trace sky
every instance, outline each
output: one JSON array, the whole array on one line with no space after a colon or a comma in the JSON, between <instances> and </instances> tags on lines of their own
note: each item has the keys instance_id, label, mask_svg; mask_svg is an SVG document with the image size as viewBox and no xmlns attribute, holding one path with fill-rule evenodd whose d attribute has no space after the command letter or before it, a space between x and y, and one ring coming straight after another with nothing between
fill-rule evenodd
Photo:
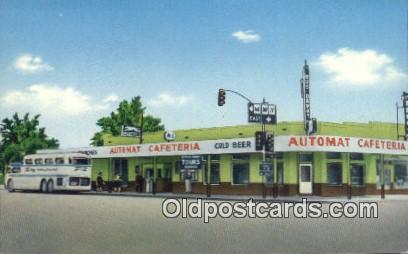
<instances>
[{"instance_id":1,"label":"sky","mask_svg":"<svg viewBox=\"0 0 408 254\"><path fill-rule=\"evenodd\" d=\"M0 118L9 117L15 113L41 114L40 125L46 127L47 134L58 139L62 148L88 146L90 139L99 128L95 124L97 120L115 110L121 100L140 95L148 113L161 118L168 130L247 124L247 101L229 92L226 96L226 105L217 107L218 88L237 90L255 102L261 102L263 98L277 105L278 121L298 121L303 119L299 82L305 58L310 65L311 91L311 115L321 121L339 122L350 121L361 122L376 121L395 122L396 115L395 106L403 91L408 91L407 1L237 1L211 1L207 0L193 1L102 1L43 1L1 0L0 8Z\"/></svg>"}]
</instances>

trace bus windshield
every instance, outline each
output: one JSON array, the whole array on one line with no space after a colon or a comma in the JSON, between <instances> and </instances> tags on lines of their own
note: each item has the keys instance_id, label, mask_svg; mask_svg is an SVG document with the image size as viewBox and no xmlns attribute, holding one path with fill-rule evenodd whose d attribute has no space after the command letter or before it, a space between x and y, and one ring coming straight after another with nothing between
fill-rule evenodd
<instances>
[{"instance_id":1,"label":"bus windshield","mask_svg":"<svg viewBox=\"0 0 408 254\"><path fill-rule=\"evenodd\" d=\"M90 163L89 159L87 158L72 158L72 164L75 165L89 165Z\"/></svg>"}]
</instances>

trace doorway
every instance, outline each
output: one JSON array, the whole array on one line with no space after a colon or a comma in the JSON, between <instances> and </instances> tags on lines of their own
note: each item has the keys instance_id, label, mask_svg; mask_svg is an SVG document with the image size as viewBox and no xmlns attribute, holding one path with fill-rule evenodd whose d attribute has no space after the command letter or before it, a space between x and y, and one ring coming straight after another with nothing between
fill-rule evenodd
<instances>
[{"instance_id":1,"label":"doorway","mask_svg":"<svg viewBox=\"0 0 408 254\"><path fill-rule=\"evenodd\" d=\"M113 159L113 179L115 179L115 175L119 175L121 180L122 180L122 187L127 187L128 185L128 161L129 160L120 158L121 159Z\"/></svg>"},{"instance_id":2,"label":"doorway","mask_svg":"<svg viewBox=\"0 0 408 254\"><path fill-rule=\"evenodd\" d=\"M313 180L313 175L312 164L299 164L299 194L312 194L313 192L313 183L312 178Z\"/></svg>"}]
</instances>

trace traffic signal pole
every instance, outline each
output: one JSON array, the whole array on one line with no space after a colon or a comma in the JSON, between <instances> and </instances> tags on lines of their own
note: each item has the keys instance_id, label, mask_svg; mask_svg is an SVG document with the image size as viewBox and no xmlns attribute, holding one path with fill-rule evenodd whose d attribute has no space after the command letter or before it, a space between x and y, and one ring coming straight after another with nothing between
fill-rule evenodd
<instances>
[{"instance_id":1,"label":"traffic signal pole","mask_svg":"<svg viewBox=\"0 0 408 254\"><path fill-rule=\"evenodd\" d=\"M266 146L267 136L266 129L266 125L263 115L261 118L261 142L262 146L259 146L260 147L255 149L257 150L261 150L262 152L262 161L265 162L266 160ZM225 98L226 92L230 92L235 94L246 100L251 104L254 104L249 98L242 94L236 91L227 89L219 89L218 96L218 106L223 106L225 103ZM263 198L266 198L266 186L265 175L262 175L262 194ZM273 183L272 181L273 187L272 185L273 196L276 197L275 187L276 183L275 170L273 166ZM263 98L263 102L261 104L269 107L270 105L266 102L265 98ZM275 120L270 119L267 112L268 119L267 117L266 121L268 122L272 121L276 121L276 114L275 116ZM258 147L257 140L257 133L259 133L260 132L256 132L256 139L255 143L256 147ZM274 151L273 147L271 149L271 145L268 145L268 150L272 149L273 153ZM273 132L272 134L272 140L274 137ZM276 105L275 107L275 115L276 113ZM272 146L273 146L273 142L271 142ZM272 157L272 163L274 162Z\"/></svg>"}]
</instances>

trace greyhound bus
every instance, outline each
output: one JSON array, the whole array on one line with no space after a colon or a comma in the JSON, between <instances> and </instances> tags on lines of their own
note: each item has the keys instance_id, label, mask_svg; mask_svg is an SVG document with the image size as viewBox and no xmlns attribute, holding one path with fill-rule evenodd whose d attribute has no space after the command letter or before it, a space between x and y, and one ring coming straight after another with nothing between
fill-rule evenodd
<instances>
[{"instance_id":1,"label":"greyhound bus","mask_svg":"<svg viewBox=\"0 0 408 254\"><path fill-rule=\"evenodd\" d=\"M6 175L5 181L7 190L12 193L15 190L38 190L45 193L51 193L55 191L91 191L91 162L89 156L81 153L39 153L25 156L20 167L10 167Z\"/></svg>"}]
</instances>

